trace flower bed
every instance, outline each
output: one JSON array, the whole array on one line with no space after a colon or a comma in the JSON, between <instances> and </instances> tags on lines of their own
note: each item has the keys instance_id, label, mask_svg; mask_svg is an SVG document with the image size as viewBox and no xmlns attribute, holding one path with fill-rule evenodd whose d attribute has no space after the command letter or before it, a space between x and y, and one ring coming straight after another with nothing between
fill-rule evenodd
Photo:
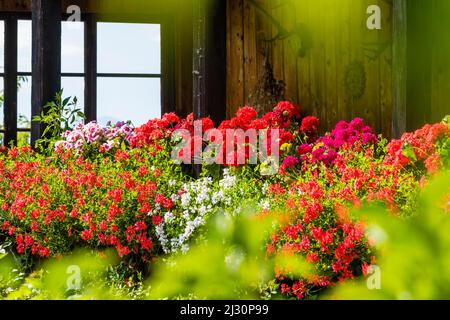
<instances>
[{"instance_id":1,"label":"flower bed","mask_svg":"<svg viewBox=\"0 0 450 320\"><path fill-rule=\"evenodd\" d=\"M105 128L96 123L80 124L56 142L51 156L43 156L32 151L30 147L3 149L0 156L0 242L11 240L17 253L30 257L44 258L66 254L81 246L99 250L113 246L122 259L135 262L143 270L157 257L175 252L188 252L190 244L202 234L207 220L216 213L223 212L231 216L238 215L246 207L252 205L256 214L281 216L280 224L272 230L267 240L267 255L302 255L313 266L314 274L303 277L296 276L294 270L276 267L276 277L269 286L287 297L308 298L341 281L361 275L376 261L376 253L371 246L371 239L366 237L364 225L349 215L350 208L359 206L364 202L383 202L399 217L413 215L417 194L428 177L448 165L450 150L448 123L428 125L414 133L408 133L398 140L387 141L375 135L362 119L339 122L330 133L319 136L319 119L310 116L302 118L300 108L288 102L280 102L274 110L259 118L252 107L241 108L235 117L220 124L216 132L227 142L212 155L215 160L244 158L247 164L239 165L237 161L205 165L201 176L195 180L192 174L192 160L213 141L194 135L198 128L203 135L215 127L209 118L194 120L192 114L183 119L174 114L167 114L135 129L124 122ZM246 140L226 140L226 131L232 129L268 131L265 151L270 155L271 140L277 139L281 160L276 175L263 175L267 163L249 164L252 147ZM177 149L181 137L186 143ZM184 133L174 140L175 133L180 131Z\"/></svg>"}]
</instances>

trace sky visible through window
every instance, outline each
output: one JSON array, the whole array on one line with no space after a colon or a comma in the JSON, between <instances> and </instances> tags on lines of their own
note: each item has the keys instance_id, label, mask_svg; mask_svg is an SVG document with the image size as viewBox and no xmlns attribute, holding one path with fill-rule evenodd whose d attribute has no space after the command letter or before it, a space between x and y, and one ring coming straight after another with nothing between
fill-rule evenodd
<instances>
[{"instance_id":1,"label":"sky visible through window","mask_svg":"<svg viewBox=\"0 0 450 320\"><path fill-rule=\"evenodd\" d=\"M124 73L157 74L161 73L161 52L160 25L150 24L102 23L98 23L97 47L98 53L98 73ZM132 120L133 124L138 125L142 124L153 118L159 118L161 114L161 82L159 78L154 79L138 78L98 78L98 100L98 106L97 110L99 122L103 124L108 121Z\"/></svg>"},{"instance_id":2,"label":"sky visible through window","mask_svg":"<svg viewBox=\"0 0 450 320\"><path fill-rule=\"evenodd\" d=\"M160 25L156 24L112 23L99 22L98 27L98 73L161 74L161 48ZM131 120L134 125L138 126L153 118L159 118L161 114L161 78L111 78L99 77L97 87L97 107L98 121L102 123ZM84 24L79 22L62 22L62 73L84 73ZM18 25L18 72L31 72L31 21L19 20ZM18 92L18 115L24 115L27 119L31 119L31 77L23 77ZM84 108L84 79L80 77L64 77L60 80L65 96L77 96L79 107ZM0 61L3 61L4 43L4 25L0 22ZM3 124L3 111L1 111L0 124ZM0 63L0 72L4 71L3 63ZM19 128L24 126L19 123Z\"/></svg>"}]
</instances>

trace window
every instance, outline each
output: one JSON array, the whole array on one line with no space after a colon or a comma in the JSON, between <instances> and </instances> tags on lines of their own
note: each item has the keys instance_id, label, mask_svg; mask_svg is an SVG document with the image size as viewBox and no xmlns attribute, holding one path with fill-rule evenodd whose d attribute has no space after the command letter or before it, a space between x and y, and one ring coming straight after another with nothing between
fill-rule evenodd
<instances>
[{"instance_id":1,"label":"window","mask_svg":"<svg viewBox=\"0 0 450 320\"><path fill-rule=\"evenodd\" d=\"M157 118L161 116L161 41L159 24L123 23L97 22L97 66L98 70L97 79L97 116L100 123L105 124L109 121L113 122L130 120L135 125L140 125L152 118Z\"/></svg>"},{"instance_id":2,"label":"window","mask_svg":"<svg viewBox=\"0 0 450 320\"><path fill-rule=\"evenodd\" d=\"M17 72L18 70L17 84L17 139L19 143L30 143L31 119L31 99L32 71L31 67L32 57L32 28L30 20L17 20Z\"/></svg>"},{"instance_id":3,"label":"window","mask_svg":"<svg viewBox=\"0 0 450 320\"><path fill-rule=\"evenodd\" d=\"M173 72L164 67L173 64L169 58L174 55L162 41L164 37L170 38L172 35L163 34L164 30L162 20L141 20L131 23L112 19L97 21L94 16L83 16L83 22L62 22L61 45L61 87L64 91L63 96L77 97L78 107L85 110L88 120L96 119L103 125L112 122L130 120L137 127L152 118L159 118L163 112L171 111L174 92L173 87ZM17 116L17 126L9 126L9 139L25 142L30 142L31 123L32 49L32 26L30 14L0 14L0 59L6 63L12 58L5 53L5 21L11 21L17 25L17 44L17 52L14 57L17 61L17 89L17 108L14 112ZM0 143L10 143L4 140L5 130L3 100L3 89L14 81L5 82L5 64L0 63Z\"/></svg>"},{"instance_id":4,"label":"window","mask_svg":"<svg viewBox=\"0 0 450 320\"><path fill-rule=\"evenodd\" d=\"M63 21L61 31L61 87L63 90L63 97L77 97L77 107L84 109L85 105L84 101L85 87L85 72L84 37L85 26L84 22L69 22Z\"/></svg>"}]
</instances>

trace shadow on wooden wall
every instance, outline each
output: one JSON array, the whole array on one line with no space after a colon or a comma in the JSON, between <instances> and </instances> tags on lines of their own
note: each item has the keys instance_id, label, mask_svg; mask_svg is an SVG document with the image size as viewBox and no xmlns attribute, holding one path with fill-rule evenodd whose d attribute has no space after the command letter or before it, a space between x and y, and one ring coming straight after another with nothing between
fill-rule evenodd
<instances>
[{"instance_id":1,"label":"shadow on wooden wall","mask_svg":"<svg viewBox=\"0 0 450 320\"><path fill-rule=\"evenodd\" d=\"M321 119L323 131L332 128L337 121L360 117L364 118L377 132L381 132L387 136L391 136L392 110L392 6L388 0L306 0L302 1L286 0L228 0L228 69L227 96L228 116L233 115L238 108L248 103L248 98L261 75L263 62L267 51L273 67L275 79L285 82L285 98L299 104L305 113L317 116ZM381 8L382 30L369 30L366 26L368 5L377 4Z\"/></svg>"}]
</instances>

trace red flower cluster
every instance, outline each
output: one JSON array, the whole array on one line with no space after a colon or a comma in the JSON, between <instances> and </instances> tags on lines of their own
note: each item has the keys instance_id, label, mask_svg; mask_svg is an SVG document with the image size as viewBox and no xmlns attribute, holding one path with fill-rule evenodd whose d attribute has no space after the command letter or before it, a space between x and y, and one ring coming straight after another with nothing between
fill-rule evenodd
<instances>
[{"instance_id":1,"label":"red flower cluster","mask_svg":"<svg viewBox=\"0 0 450 320\"><path fill-rule=\"evenodd\" d=\"M392 140L387 147L388 156L385 158L384 165L391 166L396 169L401 169L412 163L425 165L426 170L430 173L435 173L440 167L440 158L437 152L436 145L441 141L450 137L450 130L448 125L444 123L431 125L427 124L422 128L412 133L406 133L398 140Z\"/></svg>"},{"instance_id":2,"label":"red flower cluster","mask_svg":"<svg viewBox=\"0 0 450 320\"><path fill-rule=\"evenodd\" d=\"M88 246L96 248L115 247L121 258L130 255L149 262L160 250L154 228L163 221L156 209L169 210L175 205L169 196L178 191L176 185L169 190L166 181L168 174L173 174L173 167L163 166L149 170L155 165L153 157L149 157L145 150L135 149L128 151L118 151L114 158L106 157L97 162L64 155L58 159L49 158L39 162L40 157L34 157L29 148L12 148L6 158L0 158L0 212L0 233L14 240L18 254L36 255L44 258L61 253L70 252L74 246ZM160 152L157 157L162 164L170 158ZM156 210L152 216L148 215L151 210ZM176 118L172 118L171 123L176 122Z\"/></svg>"},{"instance_id":3,"label":"red flower cluster","mask_svg":"<svg viewBox=\"0 0 450 320\"><path fill-rule=\"evenodd\" d=\"M268 189L275 207L287 212L289 218L282 220L279 231L273 235L267 246L267 254L294 254L304 256L314 267L316 272L313 277L305 275L299 278L293 270L276 270L277 280L284 295L300 298L312 295L322 288L330 286L339 281L350 279L362 274L375 258L364 234L364 227L360 222L352 221L347 213L350 207L359 207L363 201L382 201L395 213L401 210L409 211L413 204L419 181L407 172L397 170L386 164L390 159L389 153L385 159L375 156L376 138L359 118L349 123L341 122L334 131L310 144L302 144L296 148L296 156L286 156L282 166L286 170L285 180L292 176L296 178L290 185L285 182L272 184ZM438 137L448 134L441 125L434 126L429 142L435 146L426 149L434 152ZM439 163L436 156L423 154L421 158L428 162ZM426 126L424 130L419 131L421 136L432 127ZM332 159L328 161L323 157L331 155Z\"/></svg>"},{"instance_id":4,"label":"red flower cluster","mask_svg":"<svg viewBox=\"0 0 450 320\"><path fill-rule=\"evenodd\" d=\"M311 116L307 116L302 120L300 130L304 133L309 137L315 137L318 133L319 123L319 119L315 117Z\"/></svg>"}]
</instances>

